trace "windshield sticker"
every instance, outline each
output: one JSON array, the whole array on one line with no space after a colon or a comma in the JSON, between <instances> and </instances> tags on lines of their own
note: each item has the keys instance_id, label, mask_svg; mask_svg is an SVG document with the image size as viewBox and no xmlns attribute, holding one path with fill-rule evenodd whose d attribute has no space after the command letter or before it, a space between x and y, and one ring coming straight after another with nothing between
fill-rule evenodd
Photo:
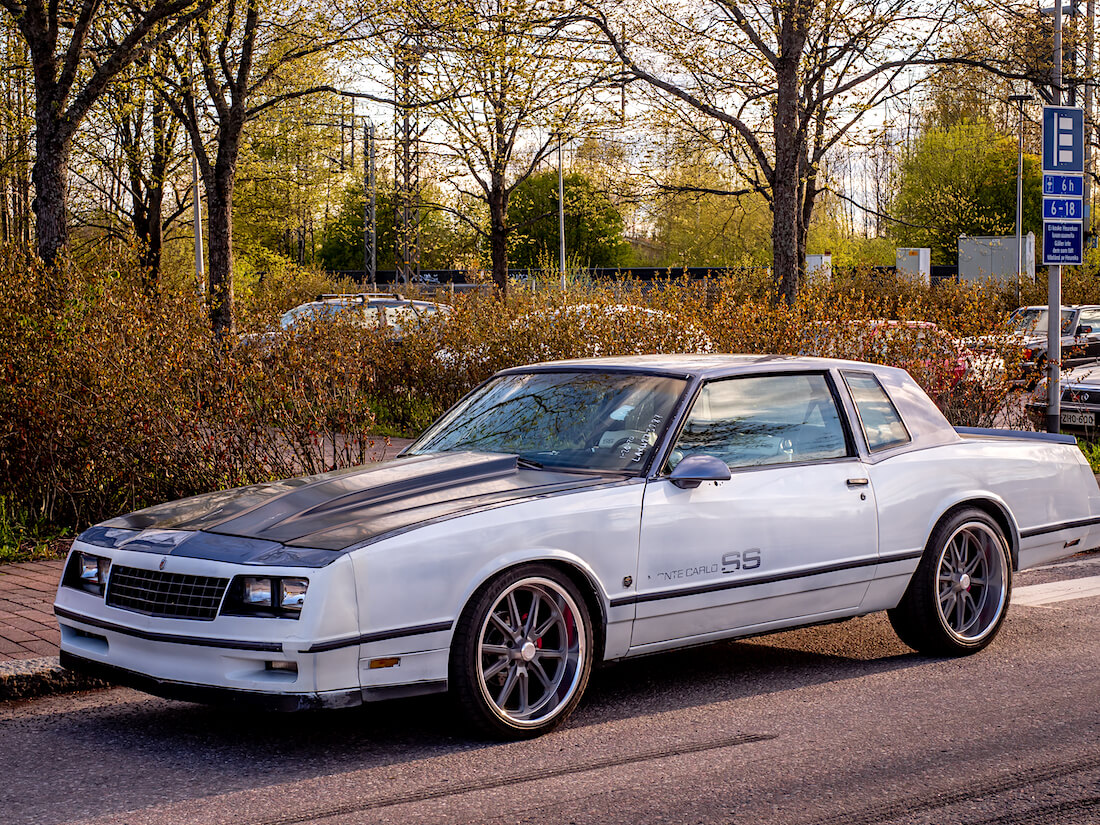
<instances>
[{"instance_id":1,"label":"windshield sticker","mask_svg":"<svg viewBox=\"0 0 1100 825\"><path fill-rule=\"evenodd\" d=\"M625 440L619 454L619 458L625 458L629 456L632 463L639 462L644 456L647 449L655 443L657 431L663 419L659 413L652 417L648 427L639 439L632 435Z\"/></svg>"}]
</instances>

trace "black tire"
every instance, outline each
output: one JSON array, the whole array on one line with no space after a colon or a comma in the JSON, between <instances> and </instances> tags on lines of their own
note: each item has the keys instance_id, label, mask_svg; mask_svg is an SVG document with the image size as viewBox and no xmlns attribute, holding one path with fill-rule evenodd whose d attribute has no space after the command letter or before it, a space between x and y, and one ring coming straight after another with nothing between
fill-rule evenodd
<instances>
[{"instance_id":1,"label":"black tire","mask_svg":"<svg viewBox=\"0 0 1100 825\"><path fill-rule=\"evenodd\" d=\"M985 648L995 637L1005 617L1010 600L1012 571L1009 548L1002 529L986 512L968 506L949 514L934 529L915 573L899 605L888 612L891 624L902 641L919 652L935 656L957 656L970 654Z\"/></svg>"},{"instance_id":2,"label":"black tire","mask_svg":"<svg viewBox=\"0 0 1100 825\"><path fill-rule=\"evenodd\" d=\"M451 690L465 716L477 729L496 738L523 739L545 734L565 721L578 704L587 685L593 663L593 628L587 604L575 584L557 568L542 564L530 564L508 571L489 582L476 593L459 618L450 654L449 677Z\"/></svg>"}]
</instances>

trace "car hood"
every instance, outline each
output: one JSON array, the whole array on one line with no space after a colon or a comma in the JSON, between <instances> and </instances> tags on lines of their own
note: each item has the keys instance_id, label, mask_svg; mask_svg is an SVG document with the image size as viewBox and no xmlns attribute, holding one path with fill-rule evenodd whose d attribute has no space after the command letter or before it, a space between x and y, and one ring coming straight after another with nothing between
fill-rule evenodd
<instances>
[{"instance_id":1,"label":"car hood","mask_svg":"<svg viewBox=\"0 0 1100 825\"><path fill-rule=\"evenodd\" d=\"M623 480L620 475L582 475L519 468L516 456L465 452L410 457L321 474L206 494L158 505L107 521L84 532L78 539L91 545L250 564L324 566L349 548L426 523L528 498L555 495Z\"/></svg>"},{"instance_id":2,"label":"car hood","mask_svg":"<svg viewBox=\"0 0 1100 825\"><path fill-rule=\"evenodd\" d=\"M1084 364L1069 370L1064 371L1061 375L1060 381L1063 387L1070 385L1081 384L1087 384L1091 386L1095 386L1100 385L1100 362L1095 363Z\"/></svg>"}]
</instances>

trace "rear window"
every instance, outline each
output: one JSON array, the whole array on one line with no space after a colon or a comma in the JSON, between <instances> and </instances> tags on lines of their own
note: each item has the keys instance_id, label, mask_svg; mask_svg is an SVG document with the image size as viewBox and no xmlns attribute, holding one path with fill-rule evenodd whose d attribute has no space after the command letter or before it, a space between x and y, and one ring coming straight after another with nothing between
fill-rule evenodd
<instances>
[{"instance_id":1,"label":"rear window","mask_svg":"<svg viewBox=\"0 0 1100 825\"><path fill-rule=\"evenodd\" d=\"M883 450L905 444L912 440L895 407L875 375L870 373L845 371L842 374L857 410L862 428L868 447L872 451Z\"/></svg>"}]
</instances>

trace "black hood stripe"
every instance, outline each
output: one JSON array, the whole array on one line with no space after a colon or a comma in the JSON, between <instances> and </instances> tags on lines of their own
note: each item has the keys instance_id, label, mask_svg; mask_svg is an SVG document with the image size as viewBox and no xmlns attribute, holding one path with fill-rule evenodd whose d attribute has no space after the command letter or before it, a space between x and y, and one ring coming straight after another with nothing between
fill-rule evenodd
<instances>
[{"instance_id":1,"label":"black hood stripe","mask_svg":"<svg viewBox=\"0 0 1100 825\"><path fill-rule=\"evenodd\" d=\"M511 503L637 480L617 474L583 475L550 470L519 469L517 456L466 452L423 455L320 475L198 496L149 508L94 526L79 537L88 544L159 554L254 565L323 567L350 549L424 525Z\"/></svg>"}]
</instances>

